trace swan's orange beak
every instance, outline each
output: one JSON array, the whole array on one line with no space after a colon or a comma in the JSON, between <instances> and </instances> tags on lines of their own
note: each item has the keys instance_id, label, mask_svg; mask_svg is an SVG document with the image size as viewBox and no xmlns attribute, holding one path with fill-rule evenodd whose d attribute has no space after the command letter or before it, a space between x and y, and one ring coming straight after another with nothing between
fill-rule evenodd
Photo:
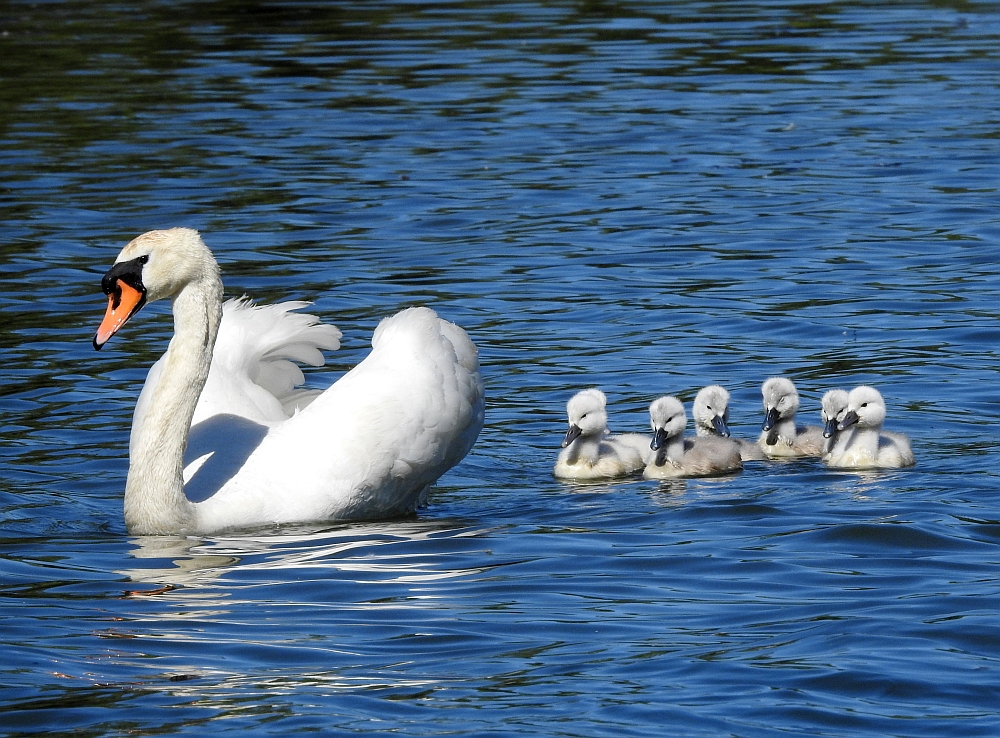
<instances>
[{"instance_id":1,"label":"swan's orange beak","mask_svg":"<svg viewBox=\"0 0 1000 738\"><path fill-rule=\"evenodd\" d=\"M103 320L99 327L93 340L93 344L96 350L100 350L105 343L145 304L145 293L131 286L121 279L115 281L113 288L109 295L109 303Z\"/></svg>"}]
</instances>

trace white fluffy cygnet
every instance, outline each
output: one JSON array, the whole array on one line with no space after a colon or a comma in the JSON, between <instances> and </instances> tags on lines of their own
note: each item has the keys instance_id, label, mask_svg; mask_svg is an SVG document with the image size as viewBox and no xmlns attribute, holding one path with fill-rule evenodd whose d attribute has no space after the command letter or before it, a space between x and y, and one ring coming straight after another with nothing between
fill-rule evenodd
<instances>
[{"instance_id":1,"label":"white fluffy cygnet","mask_svg":"<svg viewBox=\"0 0 1000 738\"><path fill-rule=\"evenodd\" d=\"M554 468L555 477L583 480L609 478L624 476L642 469L645 463L643 451L649 440L638 434L610 435L607 426L606 397L601 390L594 388L581 391L571 398L567 405L569 428L562 442L562 449Z\"/></svg>"},{"instance_id":2,"label":"white fluffy cygnet","mask_svg":"<svg viewBox=\"0 0 1000 738\"><path fill-rule=\"evenodd\" d=\"M838 431L854 428L842 451L830 454L826 461L830 467L857 469L900 468L914 465L915 459L908 438L902 434L883 431L882 425L886 416L885 403L879 391L869 386L858 386L849 393L846 412L838 424Z\"/></svg>"},{"instance_id":3,"label":"white fluffy cygnet","mask_svg":"<svg viewBox=\"0 0 1000 738\"><path fill-rule=\"evenodd\" d=\"M758 440L758 447L770 458L787 458L820 457L825 454L823 429L816 426L796 426L795 414L799 406L799 395L794 385L789 379L782 377L771 377L762 384L763 407L765 412L765 419L762 426L762 432Z\"/></svg>"},{"instance_id":4,"label":"white fluffy cygnet","mask_svg":"<svg viewBox=\"0 0 1000 738\"><path fill-rule=\"evenodd\" d=\"M687 420L683 405L676 397L664 396L650 404L650 417L654 435L651 447L656 453L647 463L643 475L646 479L666 479L684 477L701 477L732 473L742 470L742 461L738 444L730 439L717 436L703 436L687 439L683 435Z\"/></svg>"},{"instance_id":5,"label":"white fluffy cygnet","mask_svg":"<svg viewBox=\"0 0 1000 738\"><path fill-rule=\"evenodd\" d=\"M692 416L697 437L714 437L730 438L729 419L729 392L720 385L709 385L702 388L697 395L692 406ZM756 443L743 439L732 439L739 447L742 461L761 460L766 458Z\"/></svg>"},{"instance_id":6,"label":"white fluffy cygnet","mask_svg":"<svg viewBox=\"0 0 1000 738\"><path fill-rule=\"evenodd\" d=\"M853 431L853 426L841 430L837 427L847 413L848 399L848 392L842 389L834 389L826 392L821 401L821 417L823 424L823 435L825 439L823 460L826 461L833 456L842 454Z\"/></svg>"}]
</instances>

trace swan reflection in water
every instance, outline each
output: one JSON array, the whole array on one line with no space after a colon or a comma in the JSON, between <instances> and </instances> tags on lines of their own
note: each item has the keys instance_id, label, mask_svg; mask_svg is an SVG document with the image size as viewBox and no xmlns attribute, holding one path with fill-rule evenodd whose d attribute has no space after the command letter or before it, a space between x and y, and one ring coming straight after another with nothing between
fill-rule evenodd
<instances>
[{"instance_id":1,"label":"swan reflection in water","mask_svg":"<svg viewBox=\"0 0 1000 738\"><path fill-rule=\"evenodd\" d=\"M322 527L301 525L207 537L181 536L139 536L133 538L132 565L118 572L137 584L154 585L155 590L137 589L128 593L136 595L169 593L170 597L202 596L208 590L231 589L225 577L232 573L321 569L335 570L337 578L360 582L416 584L471 575L484 571L489 567L453 567L454 560L444 553L453 551L453 546L439 547L434 541L479 537L486 531L452 520L405 521L346 524ZM275 584L292 582L286 572L275 576ZM426 550L414 552L412 544L426 544Z\"/></svg>"}]
</instances>

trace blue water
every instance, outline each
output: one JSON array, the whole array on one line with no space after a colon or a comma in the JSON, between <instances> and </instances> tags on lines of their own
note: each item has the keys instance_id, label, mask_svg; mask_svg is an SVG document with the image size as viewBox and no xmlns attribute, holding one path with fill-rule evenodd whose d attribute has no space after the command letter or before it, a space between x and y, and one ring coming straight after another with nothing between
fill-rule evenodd
<instances>
[{"instance_id":1,"label":"blue water","mask_svg":"<svg viewBox=\"0 0 1000 738\"><path fill-rule=\"evenodd\" d=\"M998 428L1000 13L992 2L772 3L281 3L8 3L0 17L0 629L0 734L9 735L239 734L656 736L992 736L1000 734L1000 432ZM89 344L105 305L98 282L124 243L150 227L196 226L220 260L229 295L315 300L315 312L345 331L344 347L309 382L322 387L363 357L378 319L408 305L426 304L465 327L479 346L488 399L486 427L471 454L436 485L428 506L409 519L346 525L313 524L206 538L128 537L120 513L131 411L146 372L172 333L165 305L152 304L98 355ZM737 478L680 482L558 483L551 474L572 392L596 384L608 393L613 431L645 431L649 401L667 392L688 401L707 382L730 388L733 433L753 438L761 421L759 383L774 373L794 378L803 397L802 418L817 424L821 392L864 382L881 388L889 408L887 427L911 435L919 462L913 470L866 474L829 471L816 461L749 465Z\"/></svg>"}]
</instances>

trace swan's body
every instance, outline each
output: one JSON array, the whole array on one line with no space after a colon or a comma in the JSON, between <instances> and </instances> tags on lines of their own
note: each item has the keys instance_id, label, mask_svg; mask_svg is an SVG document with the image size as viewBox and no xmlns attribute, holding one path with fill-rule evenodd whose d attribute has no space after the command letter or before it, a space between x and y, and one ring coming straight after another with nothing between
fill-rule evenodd
<instances>
[{"instance_id":1,"label":"swan's body","mask_svg":"<svg viewBox=\"0 0 1000 738\"><path fill-rule=\"evenodd\" d=\"M563 448L554 467L555 477L583 480L609 478L624 476L642 469L645 462L643 451L648 445L648 439L638 434L610 435L607 426L606 397L599 389L586 389L574 395L567 404L569 427L562 444Z\"/></svg>"},{"instance_id":2,"label":"swan's body","mask_svg":"<svg viewBox=\"0 0 1000 738\"><path fill-rule=\"evenodd\" d=\"M713 436L726 438L730 438L729 419L729 392L724 388L718 385L709 385L701 389L696 396L692 406L692 415L695 427L696 435L700 437L709 437ZM739 446L741 458L745 461L766 459L766 457L756 443L743 439L732 439Z\"/></svg>"},{"instance_id":3,"label":"swan's body","mask_svg":"<svg viewBox=\"0 0 1000 738\"><path fill-rule=\"evenodd\" d=\"M853 427L853 431L840 454L831 454L827 461L831 467L861 469L890 468L900 468L914 465L915 459L908 438L902 434L883 431L882 427L886 414L885 402L878 390L867 386L859 386L850 391L846 413L837 426L842 430Z\"/></svg>"},{"instance_id":4,"label":"swan's body","mask_svg":"<svg viewBox=\"0 0 1000 738\"><path fill-rule=\"evenodd\" d=\"M650 417L654 435L651 447L655 453L645 466L643 477L649 479L666 479L686 477L701 477L733 473L742 470L742 460L738 444L732 440L718 436L702 436L688 439L683 436L687 418L682 404L676 397L666 396L658 399L650 405Z\"/></svg>"},{"instance_id":5,"label":"swan's body","mask_svg":"<svg viewBox=\"0 0 1000 738\"><path fill-rule=\"evenodd\" d=\"M825 393L821 401L821 418L824 426L823 435L825 439L823 460L827 462L830 458L841 456L853 432L853 427L848 427L842 430L837 427L846 415L849 395L847 391L840 389L833 389Z\"/></svg>"},{"instance_id":6,"label":"swan's body","mask_svg":"<svg viewBox=\"0 0 1000 738\"><path fill-rule=\"evenodd\" d=\"M166 353L151 369L134 413L124 515L130 534L208 533L228 528L301 521L380 518L412 512L429 486L468 452L482 428L484 401L476 349L462 329L440 319L428 308L411 308L383 321L374 332L372 353L325 392L297 389L304 377L292 359L322 366L322 350L338 347L340 331L294 311L305 303L255 307L242 300L221 305L222 285L216 262L196 231L179 228L145 233L126 246L102 283L110 298L108 313L94 341L98 349L148 300L172 297L175 331Z\"/></svg>"},{"instance_id":7,"label":"swan's body","mask_svg":"<svg viewBox=\"0 0 1000 738\"><path fill-rule=\"evenodd\" d=\"M824 444L823 429L816 426L796 426L795 415L799 405L799 395L793 383L785 377L772 377L765 381L762 387L763 404L765 415L758 446L768 458L787 458L820 457L825 453Z\"/></svg>"}]
</instances>

